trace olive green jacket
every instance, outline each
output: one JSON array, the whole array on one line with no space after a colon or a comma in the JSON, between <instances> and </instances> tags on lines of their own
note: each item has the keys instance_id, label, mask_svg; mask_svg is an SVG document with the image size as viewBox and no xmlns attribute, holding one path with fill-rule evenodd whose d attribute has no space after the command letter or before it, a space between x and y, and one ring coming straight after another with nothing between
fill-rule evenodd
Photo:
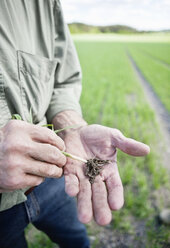
<instances>
[{"instance_id":1,"label":"olive green jacket","mask_svg":"<svg viewBox=\"0 0 170 248\"><path fill-rule=\"evenodd\" d=\"M79 61L72 41L68 29L63 20L63 16L59 0L0 0L0 127L4 126L11 118L11 115L16 113L22 116L23 120L28 121L30 117L30 109L32 110L33 120L34 124L40 124L51 123L52 118L58 113L64 110L74 110L81 113L79 102L81 90L81 71ZM26 200L25 189L1 194L0 211L7 209Z\"/></svg>"}]
</instances>

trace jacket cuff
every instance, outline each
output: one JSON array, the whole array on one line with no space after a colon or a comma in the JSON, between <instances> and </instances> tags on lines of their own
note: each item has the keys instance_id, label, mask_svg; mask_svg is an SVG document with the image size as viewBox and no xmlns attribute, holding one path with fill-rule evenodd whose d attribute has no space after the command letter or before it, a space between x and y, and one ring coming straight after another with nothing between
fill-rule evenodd
<instances>
[{"instance_id":1,"label":"jacket cuff","mask_svg":"<svg viewBox=\"0 0 170 248\"><path fill-rule=\"evenodd\" d=\"M46 115L48 123L51 123L53 118L59 113L66 110L72 110L78 113L82 116L81 108L79 102L79 97L76 93L74 88L57 88L59 89L54 89L51 101L48 108Z\"/></svg>"},{"instance_id":2,"label":"jacket cuff","mask_svg":"<svg viewBox=\"0 0 170 248\"><path fill-rule=\"evenodd\" d=\"M2 193L1 196L0 211L3 211L8 209L14 206L27 200L27 198L24 193L25 191L25 189L20 189L22 190L16 190L12 192Z\"/></svg>"}]
</instances>

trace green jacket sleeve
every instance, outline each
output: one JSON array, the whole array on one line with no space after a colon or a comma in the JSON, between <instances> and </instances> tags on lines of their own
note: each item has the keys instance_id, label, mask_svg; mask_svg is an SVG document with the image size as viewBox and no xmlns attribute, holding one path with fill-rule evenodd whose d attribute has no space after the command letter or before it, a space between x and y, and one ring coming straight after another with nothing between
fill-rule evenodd
<instances>
[{"instance_id":1,"label":"green jacket sleeve","mask_svg":"<svg viewBox=\"0 0 170 248\"><path fill-rule=\"evenodd\" d=\"M22 189L20 190L16 190L12 192L4 193L1 194L0 205L0 211L2 211L10 208L17 204L18 204L25 201L27 198L24 193L25 193L26 189Z\"/></svg>"},{"instance_id":2,"label":"green jacket sleeve","mask_svg":"<svg viewBox=\"0 0 170 248\"><path fill-rule=\"evenodd\" d=\"M55 22L54 26L55 30L54 45L54 58L58 61L58 65L55 73L54 88L50 104L47 113L47 118L49 123L51 123L52 118L58 113L65 110L73 110L81 114L81 109L79 104L79 100L81 92L81 70L79 60L76 51L75 47L72 40L67 26L64 22L60 2L56 0L55 4L57 5L54 8L54 14Z\"/></svg>"}]
</instances>

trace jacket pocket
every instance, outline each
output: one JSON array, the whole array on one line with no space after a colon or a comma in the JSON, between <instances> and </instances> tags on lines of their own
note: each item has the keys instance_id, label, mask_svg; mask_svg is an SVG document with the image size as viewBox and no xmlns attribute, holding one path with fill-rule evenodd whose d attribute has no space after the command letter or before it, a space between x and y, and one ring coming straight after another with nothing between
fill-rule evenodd
<instances>
[{"instance_id":1,"label":"jacket pocket","mask_svg":"<svg viewBox=\"0 0 170 248\"><path fill-rule=\"evenodd\" d=\"M20 80L21 95L24 115L26 121L30 120L30 109L32 114L33 120L34 123L38 123L43 119L48 107L52 95L54 83L54 74L56 66L56 60L50 60L47 58L36 55L31 54L21 51L17 51L18 67L19 80Z\"/></svg>"}]
</instances>

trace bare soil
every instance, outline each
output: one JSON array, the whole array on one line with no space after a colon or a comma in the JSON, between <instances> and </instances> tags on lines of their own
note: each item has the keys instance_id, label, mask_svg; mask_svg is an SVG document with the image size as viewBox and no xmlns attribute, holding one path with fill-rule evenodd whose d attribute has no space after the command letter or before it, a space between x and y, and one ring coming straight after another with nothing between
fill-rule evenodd
<instances>
[{"instance_id":1,"label":"bare soil","mask_svg":"<svg viewBox=\"0 0 170 248\"><path fill-rule=\"evenodd\" d=\"M96 176L99 175L101 170L103 169L104 165L108 164L109 162L109 160L103 160L95 158L87 160L86 167L85 175L89 178L90 183L93 184Z\"/></svg>"}]
</instances>

